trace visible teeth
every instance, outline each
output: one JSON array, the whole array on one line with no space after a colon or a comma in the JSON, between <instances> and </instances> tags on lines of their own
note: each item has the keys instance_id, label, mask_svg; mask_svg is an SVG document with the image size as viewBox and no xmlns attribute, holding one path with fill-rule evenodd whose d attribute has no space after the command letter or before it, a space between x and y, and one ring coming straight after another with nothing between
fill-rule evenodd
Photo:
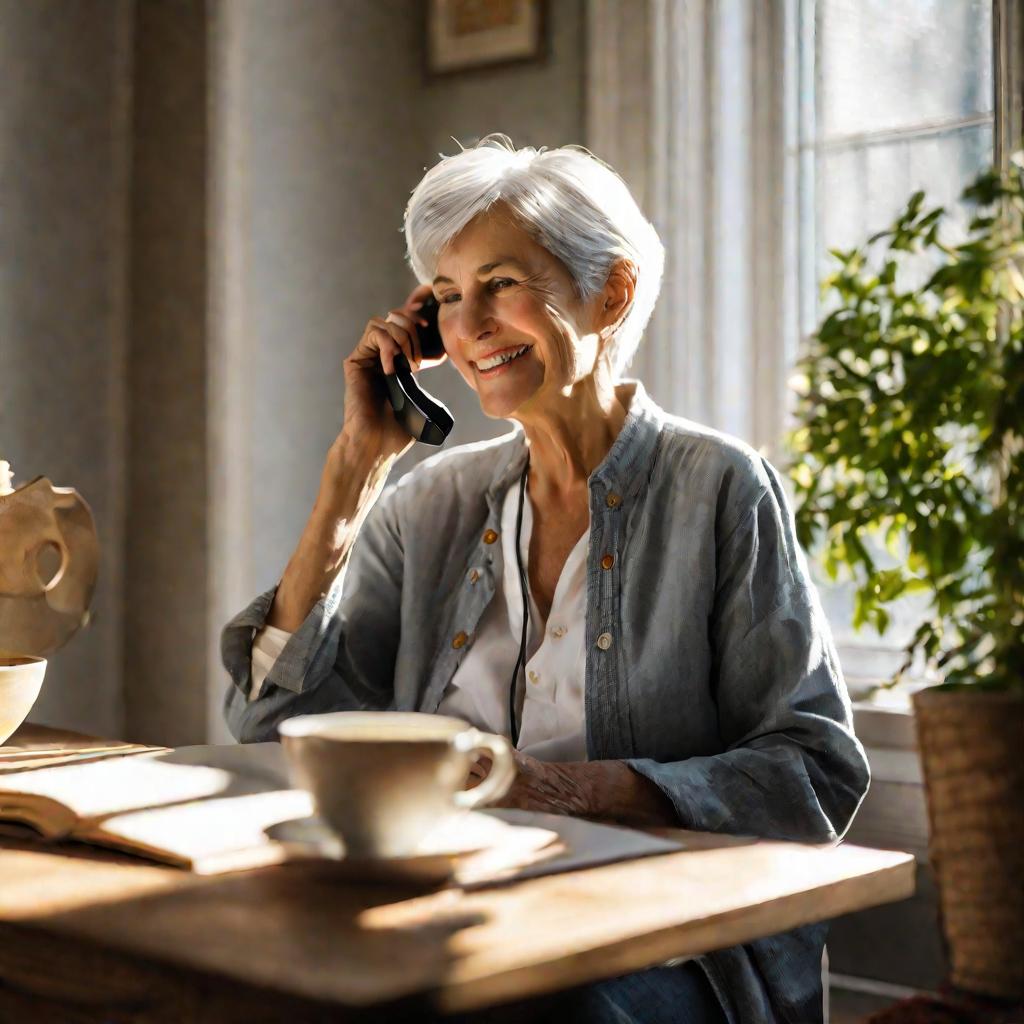
<instances>
[{"instance_id":1,"label":"visible teeth","mask_svg":"<svg viewBox=\"0 0 1024 1024\"><path fill-rule=\"evenodd\" d=\"M482 370L487 370L510 361L528 351L530 346L524 346L516 350L502 353L481 361L477 363L478 368Z\"/></svg>"}]
</instances>

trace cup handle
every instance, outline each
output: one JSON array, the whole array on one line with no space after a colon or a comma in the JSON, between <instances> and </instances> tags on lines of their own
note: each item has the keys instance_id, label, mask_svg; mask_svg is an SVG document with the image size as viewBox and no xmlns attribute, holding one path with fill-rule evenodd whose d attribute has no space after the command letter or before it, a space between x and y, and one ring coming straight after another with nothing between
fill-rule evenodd
<instances>
[{"instance_id":1,"label":"cup handle","mask_svg":"<svg viewBox=\"0 0 1024 1024\"><path fill-rule=\"evenodd\" d=\"M458 751L468 754L480 750L490 752L493 762L490 774L475 789L459 791L454 794L455 805L464 809L471 809L500 798L509 790L516 776L516 766L511 746L504 737L474 729L469 729L456 735L453 744Z\"/></svg>"}]
</instances>

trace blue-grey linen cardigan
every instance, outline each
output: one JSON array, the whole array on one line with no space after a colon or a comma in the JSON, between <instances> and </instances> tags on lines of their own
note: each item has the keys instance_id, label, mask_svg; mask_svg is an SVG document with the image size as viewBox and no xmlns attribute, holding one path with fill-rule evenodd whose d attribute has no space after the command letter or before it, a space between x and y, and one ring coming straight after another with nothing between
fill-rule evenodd
<instances>
[{"instance_id":1,"label":"blue-grey linen cardigan","mask_svg":"<svg viewBox=\"0 0 1024 1024\"><path fill-rule=\"evenodd\" d=\"M667 413L654 403L639 382L627 381L634 390L624 425L606 457L589 479L590 531L587 574L585 715L588 758L624 760L668 795L683 828L817 842L835 841L844 834L868 788L869 772L863 749L853 734L850 704L827 622L794 535L792 515L776 469L743 442ZM291 637L255 701L248 701L252 639L273 602L275 587L258 597L222 631L222 658L232 680L224 706L232 734L243 743L277 739L276 724L293 715L349 708L435 711L502 579L502 546L497 539L503 497L522 472L528 450L519 425L496 440L453 448L429 458L384 491L364 522L346 569ZM822 1019L821 961L826 925L817 924L698 958L733 1024L778 1020L806 1023ZM601 567L604 555L615 556L610 570Z\"/></svg>"}]
</instances>

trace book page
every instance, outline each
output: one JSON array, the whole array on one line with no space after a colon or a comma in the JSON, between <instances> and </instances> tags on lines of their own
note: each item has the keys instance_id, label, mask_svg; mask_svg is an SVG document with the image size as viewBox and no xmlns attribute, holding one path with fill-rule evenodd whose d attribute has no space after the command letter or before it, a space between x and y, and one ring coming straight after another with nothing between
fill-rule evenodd
<instances>
[{"instance_id":1,"label":"book page","mask_svg":"<svg viewBox=\"0 0 1024 1024\"><path fill-rule=\"evenodd\" d=\"M287 858L287 849L264 834L266 828L289 820L313 815L311 795L302 790L277 790L240 796L216 797L182 805L131 812L108 818L76 837L152 856L203 875L279 863Z\"/></svg>"},{"instance_id":2,"label":"book page","mask_svg":"<svg viewBox=\"0 0 1024 1024\"><path fill-rule=\"evenodd\" d=\"M167 751L167 747L136 744L109 740L85 734L28 723L22 726L4 745L0 745L0 775L20 772L69 763L97 760L137 753Z\"/></svg>"},{"instance_id":3,"label":"book page","mask_svg":"<svg viewBox=\"0 0 1024 1024\"><path fill-rule=\"evenodd\" d=\"M37 808L45 816L54 803L66 809L80 825L94 823L118 813L287 788L287 770L279 743L264 743L247 745L210 745L187 747L157 754L139 754L87 763L39 769L0 777L0 816L25 821L26 815L15 810ZM66 813L62 830L66 833Z\"/></svg>"}]
</instances>

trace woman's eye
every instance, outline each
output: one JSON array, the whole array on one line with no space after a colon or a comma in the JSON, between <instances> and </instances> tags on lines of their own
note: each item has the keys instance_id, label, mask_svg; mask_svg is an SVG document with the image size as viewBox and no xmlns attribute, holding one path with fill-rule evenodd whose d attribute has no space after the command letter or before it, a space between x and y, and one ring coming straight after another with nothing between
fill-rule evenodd
<instances>
[{"instance_id":1,"label":"woman's eye","mask_svg":"<svg viewBox=\"0 0 1024 1024\"><path fill-rule=\"evenodd\" d=\"M508 286L514 285L518 283L514 279L498 278L486 282L491 291L498 291L503 290ZM450 293L439 299L439 304L450 304L462 297L457 293Z\"/></svg>"}]
</instances>

